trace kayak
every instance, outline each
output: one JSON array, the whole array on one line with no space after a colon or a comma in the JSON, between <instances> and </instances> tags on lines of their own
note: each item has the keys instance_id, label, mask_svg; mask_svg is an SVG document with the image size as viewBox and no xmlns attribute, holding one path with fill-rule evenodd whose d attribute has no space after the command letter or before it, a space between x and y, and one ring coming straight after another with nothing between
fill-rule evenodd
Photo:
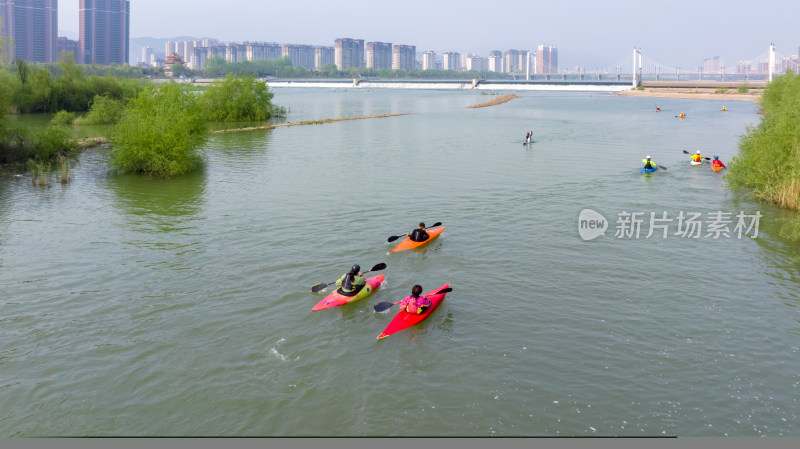
<instances>
[{"instance_id":1,"label":"kayak","mask_svg":"<svg viewBox=\"0 0 800 449\"><path fill-rule=\"evenodd\" d=\"M415 242L411 240L408 236L403 240L393 249L388 252L396 252L411 249L418 248L427 244L434 240L437 237L444 231L445 227L443 226L437 228L426 230L430 238L422 242Z\"/></svg>"},{"instance_id":2,"label":"kayak","mask_svg":"<svg viewBox=\"0 0 800 449\"><path fill-rule=\"evenodd\" d=\"M711 166L712 170L716 171L720 171L724 169L724 167L722 166L714 165L712 164Z\"/></svg>"},{"instance_id":3,"label":"kayak","mask_svg":"<svg viewBox=\"0 0 800 449\"><path fill-rule=\"evenodd\" d=\"M690 160L690 164L693 165L701 165L703 162L703 160L699 161L700 162L696 161Z\"/></svg>"},{"instance_id":4,"label":"kayak","mask_svg":"<svg viewBox=\"0 0 800 449\"><path fill-rule=\"evenodd\" d=\"M386 276L381 274L366 279L366 284L355 296L348 296L338 293L338 288L329 294L311 309L313 311L326 309L354 302L368 296L376 289L380 286Z\"/></svg>"},{"instance_id":5,"label":"kayak","mask_svg":"<svg viewBox=\"0 0 800 449\"><path fill-rule=\"evenodd\" d=\"M651 168L648 169L643 167L640 171L642 173L649 173L653 172L657 170L657 165L656 165Z\"/></svg>"},{"instance_id":6,"label":"kayak","mask_svg":"<svg viewBox=\"0 0 800 449\"><path fill-rule=\"evenodd\" d=\"M422 314L411 314L403 310L399 311L381 334L376 339L381 339L410 327L426 319L440 304L444 299L447 293L433 294L450 286L449 282L440 287L435 289L424 295L430 300L431 304Z\"/></svg>"}]
</instances>

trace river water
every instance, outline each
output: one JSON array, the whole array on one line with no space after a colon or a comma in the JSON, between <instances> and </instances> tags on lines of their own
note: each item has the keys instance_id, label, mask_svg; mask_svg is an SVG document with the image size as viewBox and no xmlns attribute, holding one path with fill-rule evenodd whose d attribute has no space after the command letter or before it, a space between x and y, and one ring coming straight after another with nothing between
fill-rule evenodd
<instances>
[{"instance_id":1,"label":"river water","mask_svg":"<svg viewBox=\"0 0 800 449\"><path fill-rule=\"evenodd\" d=\"M800 312L798 247L780 236L789 214L732 189L707 166L690 167L684 149L731 160L744 129L760 120L755 103L710 101L634 98L599 92L526 92L504 105L467 109L493 97L472 91L368 89L274 88L276 102L291 109L287 121L402 113L409 115L218 135L208 141L204 170L179 179L161 180L111 173L100 152L85 152L71 170L72 182L38 188L27 175L0 179L0 437L69 436L800 436ZM386 261L386 283L366 300L328 310L310 311L324 294L310 294L310 285L335 280L355 262L366 268ZM453 287L440 308L421 324L380 341L375 339L396 312L375 313L374 303L401 300L417 282L428 291L447 282ZM443 222L447 230L425 249L388 254L387 237L412 230L418 222ZM668 168L648 175L638 173L645 155ZM589 217L607 225L605 234L588 241ZM686 232L692 212L701 235ZM534 130L535 144L521 145L528 130ZM643 217L639 231L627 225Z\"/></svg>"}]
</instances>

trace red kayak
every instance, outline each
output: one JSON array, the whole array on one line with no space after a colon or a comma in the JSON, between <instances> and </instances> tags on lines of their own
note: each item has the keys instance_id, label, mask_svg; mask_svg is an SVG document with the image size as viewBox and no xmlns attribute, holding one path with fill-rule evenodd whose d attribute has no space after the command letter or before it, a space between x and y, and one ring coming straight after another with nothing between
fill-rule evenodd
<instances>
[{"instance_id":1,"label":"red kayak","mask_svg":"<svg viewBox=\"0 0 800 449\"><path fill-rule=\"evenodd\" d=\"M386 276L382 274L373 277L367 278L365 286L354 296L348 296L338 293L338 288L332 292L312 308L312 311L315 311L339 306L362 299L368 296L376 289L380 286Z\"/></svg>"},{"instance_id":2,"label":"red kayak","mask_svg":"<svg viewBox=\"0 0 800 449\"><path fill-rule=\"evenodd\" d=\"M443 232L446 227L442 226L434 229L427 230L429 237L427 240L420 242L411 241L409 237L407 237L399 244L393 249L388 252L396 252L409 249L418 248L429 243L439 236Z\"/></svg>"},{"instance_id":3,"label":"red kayak","mask_svg":"<svg viewBox=\"0 0 800 449\"><path fill-rule=\"evenodd\" d=\"M376 339L382 339L390 335L403 330L416 324L426 319L440 304L444 299L447 293L435 293L447 288L451 285L448 283L424 295L429 299L431 303L430 307L421 314L411 314L403 310L398 312L386 328Z\"/></svg>"}]
</instances>

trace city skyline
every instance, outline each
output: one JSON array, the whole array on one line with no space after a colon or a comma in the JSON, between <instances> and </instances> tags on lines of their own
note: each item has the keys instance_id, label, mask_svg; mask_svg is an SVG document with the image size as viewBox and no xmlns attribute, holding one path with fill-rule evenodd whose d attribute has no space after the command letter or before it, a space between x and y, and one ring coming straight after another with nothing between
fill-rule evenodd
<instances>
[{"instance_id":1,"label":"city skyline","mask_svg":"<svg viewBox=\"0 0 800 449\"><path fill-rule=\"evenodd\" d=\"M294 2L268 5L238 0L228 0L224 9L211 8L213 2L178 0L159 2L152 0L132 0L130 38L145 37L165 38L182 36L210 37L229 42L261 41L323 46L331 46L336 39L345 36L370 42L395 42L415 46L420 51L472 53L487 57L492 50L523 49L533 51L543 43L559 48L559 67L583 66L587 69L611 66L627 57L633 47L642 48L646 57L667 66L690 68L702 66L704 60L718 56L731 68L741 61L753 59L766 54L770 43L774 43L779 53L785 56L796 54L800 43L794 32L793 18L797 16L796 0L772 0L768 6L757 7L739 0L674 0L665 8L624 0L611 4L582 0L553 4L537 4L515 0L493 7L469 0L436 4L414 0L405 1L403 8L352 8L315 0L299 0ZM77 28L77 0L59 0L59 30L75 32Z\"/></svg>"}]
</instances>

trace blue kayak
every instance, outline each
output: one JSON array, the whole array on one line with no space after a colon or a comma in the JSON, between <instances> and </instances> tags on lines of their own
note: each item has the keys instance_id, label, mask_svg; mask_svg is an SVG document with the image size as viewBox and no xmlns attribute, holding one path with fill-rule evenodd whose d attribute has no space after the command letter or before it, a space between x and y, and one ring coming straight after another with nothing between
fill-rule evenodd
<instances>
[{"instance_id":1,"label":"blue kayak","mask_svg":"<svg viewBox=\"0 0 800 449\"><path fill-rule=\"evenodd\" d=\"M653 172L657 170L657 165L656 165L651 168L648 169L643 167L640 171L642 173L649 173Z\"/></svg>"}]
</instances>

